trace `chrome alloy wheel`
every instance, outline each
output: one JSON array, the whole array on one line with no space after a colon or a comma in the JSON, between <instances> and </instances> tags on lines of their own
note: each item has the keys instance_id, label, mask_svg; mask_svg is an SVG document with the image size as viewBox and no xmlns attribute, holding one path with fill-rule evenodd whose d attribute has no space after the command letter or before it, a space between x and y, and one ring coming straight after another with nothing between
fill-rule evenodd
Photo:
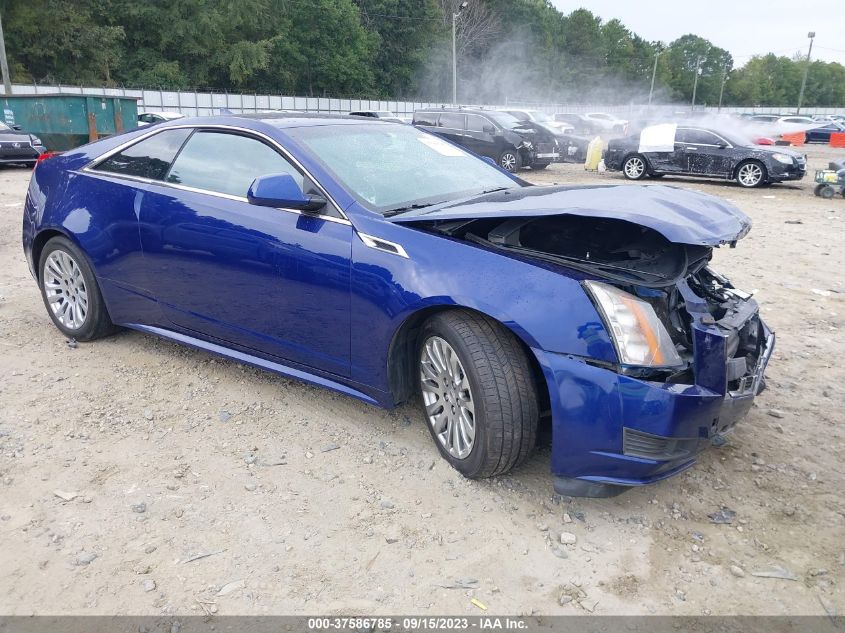
<instances>
[{"instance_id":1,"label":"chrome alloy wheel","mask_svg":"<svg viewBox=\"0 0 845 633\"><path fill-rule=\"evenodd\" d=\"M517 161L517 157L512 153L508 152L503 154L500 161L501 167L510 172L512 172L516 169Z\"/></svg>"},{"instance_id":2,"label":"chrome alloy wheel","mask_svg":"<svg viewBox=\"0 0 845 633\"><path fill-rule=\"evenodd\" d=\"M68 253L60 250L55 250L47 257L42 275L45 292L50 309L57 320L68 329L76 330L82 328L88 314L88 295L82 272L78 265Z\"/></svg>"},{"instance_id":3,"label":"chrome alloy wheel","mask_svg":"<svg viewBox=\"0 0 845 633\"><path fill-rule=\"evenodd\" d=\"M474 404L468 378L456 352L446 340L437 336L432 336L425 341L420 363L420 369L422 393L428 418L434 432L443 447L455 458L464 459L471 453L475 438Z\"/></svg>"},{"instance_id":4,"label":"chrome alloy wheel","mask_svg":"<svg viewBox=\"0 0 845 633\"><path fill-rule=\"evenodd\" d=\"M749 187L753 187L760 183L763 177L763 172L761 167L755 163L747 163L741 167L738 173L738 179L743 186Z\"/></svg>"},{"instance_id":5,"label":"chrome alloy wheel","mask_svg":"<svg viewBox=\"0 0 845 633\"><path fill-rule=\"evenodd\" d=\"M628 159L625 164L624 169L626 176L631 179L637 179L641 177L645 171L645 162L640 158L635 156Z\"/></svg>"}]
</instances>

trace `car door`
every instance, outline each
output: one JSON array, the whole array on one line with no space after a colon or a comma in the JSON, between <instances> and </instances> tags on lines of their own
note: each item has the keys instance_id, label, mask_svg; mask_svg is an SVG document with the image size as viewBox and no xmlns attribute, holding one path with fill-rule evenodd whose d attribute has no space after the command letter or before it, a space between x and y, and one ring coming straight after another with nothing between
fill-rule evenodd
<instances>
[{"instance_id":1,"label":"car door","mask_svg":"<svg viewBox=\"0 0 845 633\"><path fill-rule=\"evenodd\" d=\"M197 129L181 148L161 185L149 187L140 207L141 242L151 289L165 317L176 327L259 353L342 376L349 375L350 351L350 324L351 224L330 204L318 214L250 205L245 196L254 178L271 173L290 173L308 193L317 186L266 139L247 132L224 129Z\"/></svg>"},{"instance_id":2,"label":"car door","mask_svg":"<svg viewBox=\"0 0 845 633\"><path fill-rule=\"evenodd\" d=\"M436 133L461 146L465 145L465 116L463 113L447 112L442 112L439 118Z\"/></svg>"},{"instance_id":3,"label":"car door","mask_svg":"<svg viewBox=\"0 0 845 633\"><path fill-rule=\"evenodd\" d=\"M686 162L685 172L695 175L704 175L725 176L731 172L732 162L732 146L726 140L712 132L700 129L685 129L683 136L682 147Z\"/></svg>"},{"instance_id":4,"label":"car door","mask_svg":"<svg viewBox=\"0 0 845 633\"><path fill-rule=\"evenodd\" d=\"M471 114L466 114L466 130L463 145L469 150L477 154L498 160L500 151L498 147L496 138L497 128L491 121L481 115Z\"/></svg>"}]
</instances>

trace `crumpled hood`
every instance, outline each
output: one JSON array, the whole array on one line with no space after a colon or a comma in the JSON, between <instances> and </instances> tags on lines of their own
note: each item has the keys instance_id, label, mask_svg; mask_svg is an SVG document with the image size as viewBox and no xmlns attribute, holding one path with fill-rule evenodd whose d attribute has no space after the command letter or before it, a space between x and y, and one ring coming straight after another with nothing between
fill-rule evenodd
<instances>
[{"instance_id":1,"label":"crumpled hood","mask_svg":"<svg viewBox=\"0 0 845 633\"><path fill-rule=\"evenodd\" d=\"M625 220L655 230L671 242L695 245L715 246L736 241L748 233L752 224L751 219L734 206L723 199L690 190L660 185L601 185L597 186L533 186L512 189L410 211L387 219L394 223L487 218L535 217L557 215L571 215Z\"/></svg>"}]
</instances>

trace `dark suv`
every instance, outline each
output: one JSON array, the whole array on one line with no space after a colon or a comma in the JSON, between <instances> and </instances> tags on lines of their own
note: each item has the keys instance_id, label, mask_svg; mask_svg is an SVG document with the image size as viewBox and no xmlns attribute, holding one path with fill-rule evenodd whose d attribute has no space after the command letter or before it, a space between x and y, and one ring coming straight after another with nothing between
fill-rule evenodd
<instances>
[{"instance_id":1,"label":"dark suv","mask_svg":"<svg viewBox=\"0 0 845 633\"><path fill-rule=\"evenodd\" d=\"M413 118L414 125L445 138L479 155L491 158L503 169L512 172L526 166L536 169L543 169L559 158L559 150L553 134L543 129L539 129L528 122L522 122L508 113L467 108L415 111Z\"/></svg>"}]
</instances>

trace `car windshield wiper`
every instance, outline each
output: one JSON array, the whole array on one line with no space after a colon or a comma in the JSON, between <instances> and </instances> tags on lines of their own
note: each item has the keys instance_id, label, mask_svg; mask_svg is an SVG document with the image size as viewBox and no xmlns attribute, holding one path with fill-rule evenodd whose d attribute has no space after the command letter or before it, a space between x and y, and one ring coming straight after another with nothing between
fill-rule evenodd
<instances>
[{"instance_id":1,"label":"car windshield wiper","mask_svg":"<svg viewBox=\"0 0 845 633\"><path fill-rule=\"evenodd\" d=\"M385 217L390 217L404 213L409 211L414 210L430 207L439 204L443 204L440 202L434 202L430 203L423 203L421 204L417 203L401 207L386 210L382 215Z\"/></svg>"}]
</instances>

